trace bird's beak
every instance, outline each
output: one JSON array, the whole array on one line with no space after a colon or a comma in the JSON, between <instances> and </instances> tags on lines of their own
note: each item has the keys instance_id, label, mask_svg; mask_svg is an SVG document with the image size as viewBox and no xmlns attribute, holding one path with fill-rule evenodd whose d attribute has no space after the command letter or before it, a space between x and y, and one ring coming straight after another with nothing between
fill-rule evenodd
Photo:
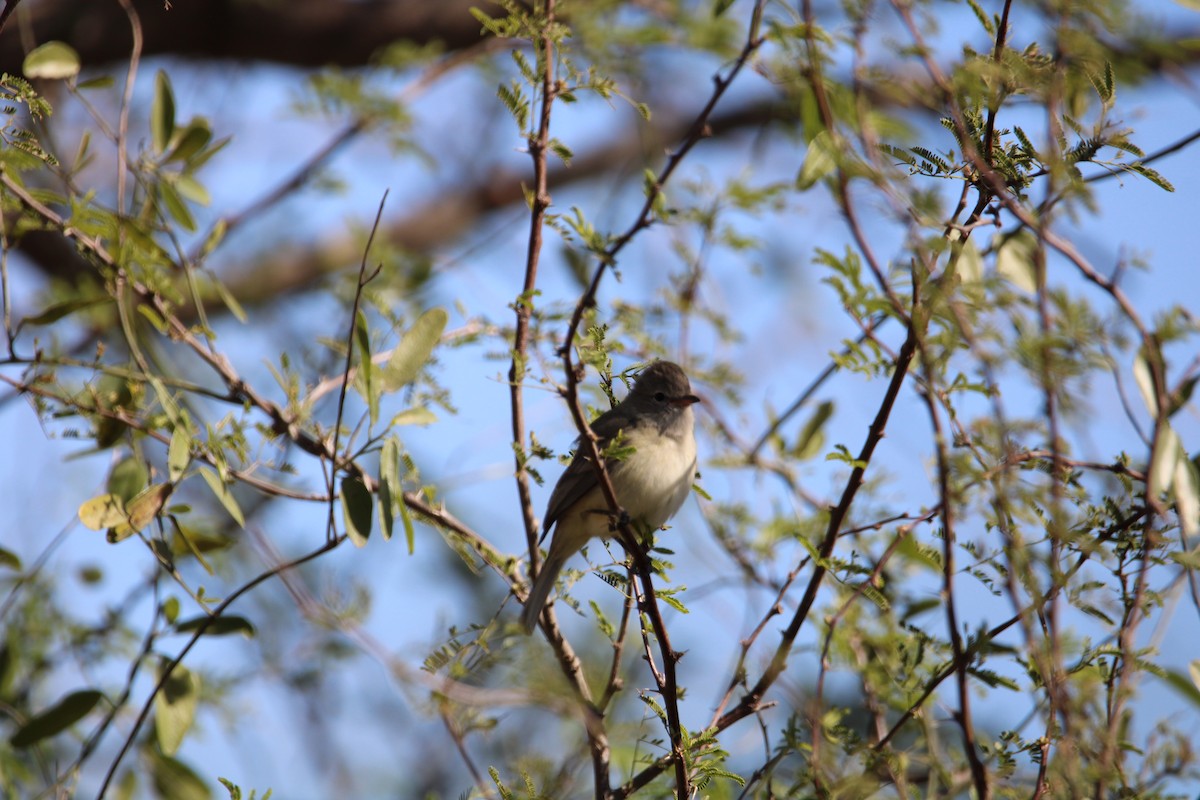
<instances>
[{"instance_id":1,"label":"bird's beak","mask_svg":"<svg viewBox=\"0 0 1200 800\"><path fill-rule=\"evenodd\" d=\"M685 408L695 403L700 402L700 398L694 395L688 395L672 398L668 401L671 406L682 408Z\"/></svg>"}]
</instances>

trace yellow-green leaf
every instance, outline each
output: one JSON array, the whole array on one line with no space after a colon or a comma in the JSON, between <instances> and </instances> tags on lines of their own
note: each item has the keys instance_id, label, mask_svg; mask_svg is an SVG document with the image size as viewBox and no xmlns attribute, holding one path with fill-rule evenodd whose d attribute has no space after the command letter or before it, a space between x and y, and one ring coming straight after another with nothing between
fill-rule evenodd
<instances>
[{"instance_id":1,"label":"yellow-green leaf","mask_svg":"<svg viewBox=\"0 0 1200 800\"><path fill-rule=\"evenodd\" d=\"M341 481L341 496L346 532L353 543L358 547L364 546L369 538L372 520L373 502L370 493L361 479L348 476Z\"/></svg>"},{"instance_id":2,"label":"yellow-green leaf","mask_svg":"<svg viewBox=\"0 0 1200 800\"><path fill-rule=\"evenodd\" d=\"M239 505L228 487L216 472L207 468L201 468L200 472L212 492L239 526L244 527L245 523L244 517Z\"/></svg>"},{"instance_id":3,"label":"yellow-green leaf","mask_svg":"<svg viewBox=\"0 0 1200 800\"><path fill-rule=\"evenodd\" d=\"M101 530L124 523L126 516L123 501L119 496L111 493L96 497L84 502L80 507L78 513L81 522L87 527L93 530Z\"/></svg>"},{"instance_id":4,"label":"yellow-green leaf","mask_svg":"<svg viewBox=\"0 0 1200 800\"><path fill-rule=\"evenodd\" d=\"M206 119L201 117L197 117L192 119L182 133L167 159L169 161L186 161L205 147L211 139L212 134L210 125Z\"/></svg>"},{"instance_id":5,"label":"yellow-green leaf","mask_svg":"<svg viewBox=\"0 0 1200 800\"><path fill-rule=\"evenodd\" d=\"M206 783L190 767L174 758L150 749L151 767L151 776L155 791L154 796L174 800L211 800L212 795Z\"/></svg>"},{"instance_id":6,"label":"yellow-green leaf","mask_svg":"<svg viewBox=\"0 0 1200 800\"><path fill-rule=\"evenodd\" d=\"M428 425L437 421L436 415L428 409L423 407L417 407L404 410L395 415L392 419L389 427L408 425Z\"/></svg>"},{"instance_id":7,"label":"yellow-green leaf","mask_svg":"<svg viewBox=\"0 0 1200 800\"><path fill-rule=\"evenodd\" d=\"M104 696L100 691L90 689L73 692L64 697L56 704L30 719L15 732L9 741L12 746L18 748L24 748L65 730L88 714L100 701Z\"/></svg>"},{"instance_id":8,"label":"yellow-green leaf","mask_svg":"<svg viewBox=\"0 0 1200 800\"><path fill-rule=\"evenodd\" d=\"M1173 481L1176 509L1182 531L1185 536L1192 536L1200 532L1200 479L1195 466L1180 446L1174 472Z\"/></svg>"},{"instance_id":9,"label":"yellow-green leaf","mask_svg":"<svg viewBox=\"0 0 1200 800\"><path fill-rule=\"evenodd\" d=\"M799 460L805 460L815 457L823 447L824 441L823 427L833 413L834 405L832 401L824 401L817 407L812 416L806 423L799 436L796 445L793 449L793 453Z\"/></svg>"},{"instance_id":10,"label":"yellow-green leaf","mask_svg":"<svg viewBox=\"0 0 1200 800\"><path fill-rule=\"evenodd\" d=\"M0 547L0 566L6 567L18 571L22 570L22 562L18 555L4 547Z\"/></svg>"},{"instance_id":11,"label":"yellow-green leaf","mask_svg":"<svg viewBox=\"0 0 1200 800\"><path fill-rule=\"evenodd\" d=\"M393 436L386 440L380 454L379 473L379 494L381 510L381 530L385 541L390 540L393 532L397 505L402 505L402 486L400 478L400 453L398 440Z\"/></svg>"},{"instance_id":12,"label":"yellow-green leaf","mask_svg":"<svg viewBox=\"0 0 1200 800\"><path fill-rule=\"evenodd\" d=\"M196 230L196 224L193 216L171 180L165 178L157 185L159 196L168 213L181 227L190 232Z\"/></svg>"},{"instance_id":13,"label":"yellow-green leaf","mask_svg":"<svg viewBox=\"0 0 1200 800\"><path fill-rule=\"evenodd\" d=\"M448 321L448 314L443 308L434 308L423 313L406 333L393 351L382 376L381 385L383 391L395 391L413 382L428 361Z\"/></svg>"},{"instance_id":14,"label":"yellow-green leaf","mask_svg":"<svg viewBox=\"0 0 1200 800\"><path fill-rule=\"evenodd\" d=\"M78 54L70 45L59 41L49 41L33 50L24 58L23 71L27 78L56 79L64 79L72 77L79 73L81 66Z\"/></svg>"},{"instance_id":15,"label":"yellow-green leaf","mask_svg":"<svg viewBox=\"0 0 1200 800\"><path fill-rule=\"evenodd\" d=\"M189 633L201 629L207 620L211 620L204 629L204 636L221 636L239 633L250 639L255 635L255 629L252 623L243 617L223 615L214 619L207 616L194 617L179 623L175 626L175 630L180 633Z\"/></svg>"},{"instance_id":16,"label":"yellow-green leaf","mask_svg":"<svg viewBox=\"0 0 1200 800\"><path fill-rule=\"evenodd\" d=\"M1158 412L1157 394L1151 369L1144 353L1140 350L1135 358L1133 365L1133 374L1138 388L1144 402L1152 418L1157 418Z\"/></svg>"},{"instance_id":17,"label":"yellow-green leaf","mask_svg":"<svg viewBox=\"0 0 1200 800\"><path fill-rule=\"evenodd\" d=\"M175 107L172 87L166 72L160 69L157 73L155 84L155 93L151 110L151 129L153 145L156 152L161 153L165 152L174 133L175 115Z\"/></svg>"},{"instance_id":18,"label":"yellow-green leaf","mask_svg":"<svg viewBox=\"0 0 1200 800\"><path fill-rule=\"evenodd\" d=\"M399 508L405 533L408 554L413 556L415 545L415 533L412 518L401 494L399 498Z\"/></svg>"},{"instance_id":19,"label":"yellow-green leaf","mask_svg":"<svg viewBox=\"0 0 1200 800\"><path fill-rule=\"evenodd\" d=\"M115 465L109 475L106 485L108 492L119 497L123 503L129 502L147 487L149 480L149 473L142 460L133 456L127 456Z\"/></svg>"},{"instance_id":20,"label":"yellow-green leaf","mask_svg":"<svg viewBox=\"0 0 1200 800\"><path fill-rule=\"evenodd\" d=\"M806 154L796 181L797 188L804 190L811 188L815 183L833 171L836 166L836 152L828 130L821 130L809 143Z\"/></svg>"},{"instance_id":21,"label":"yellow-green leaf","mask_svg":"<svg viewBox=\"0 0 1200 800\"><path fill-rule=\"evenodd\" d=\"M190 460L190 454L191 434L183 424L177 424L173 432L168 452L168 467L169 477L172 482L178 482L185 472Z\"/></svg>"},{"instance_id":22,"label":"yellow-green leaf","mask_svg":"<svg viewBox=\"0 0 1200 800\"><path fill-rule=\"evenodd\" d=\"M1037 284L1033 263L1035 243L1027 234L1021 233L1007 238L1000 244L996 258L996 268L998 273L1018 288L1030 294L1036 294Z\"/></svg>"},{"instance_id":23,"label":"yellow-green leaf","mask_svg":"<svg viewBox=\"0 0 1200 800\"><path fill-rule=\"evenodd\" d=\"M155 733L160 748L166 755L174 755L194 721L200 689L200 677L179 663L171 672L162 689L155 697Z\"/></svg>"},{"instance_id":24,"label":"yellow-green leaf","mask_svg":"<svg viewBox=\"0 0 1200 800\"><path fill-rule=\"evenodd\" d=\"M379 400L380 394L375 385L371 358L369 325L365 313L360 309L356 315L354 331L354 344L358 352L358 369L355 383L357 389L367 403L371 425L377 422L379 411Z\"/></svg>"},{"instance_id":25,"label":"yellow-green leaf","mask_svg":"<svg viewBox=\"0 0 1200 800\"><path fill-rule=\"evenodd\" d=\"M98 296L85 298L76 298L51 305L38 314L33 316L23 318L19 324L19 328L28 325L47 325L57 321L75 312L106 303L110 302L111 298L107 296Z\"/></svg>"},{"instance_id":26,"label":"yellow-green leaf","mask_svg":"<svg viewBox=\"0 0 1200 800\"><path fill-rule=\"evenodd\" d=\"M231 292L218 280L214 280L213 283L216 290L223 303L240 323L246 324L247 316L243 308ZM218 223L218 227L214 229L214 235L220 230L222 236L224 232L224 221Z\"/></svg>"},{"instance_id":27,"label":"yellow-green leaf","mask_svg":"<svg viewBox=\"0 0 1200 800\"><path fill-rule=\"evenodd\" d=\"M1177 435L1167 421L1162 421L1158 426L1151 468L1150 485L1147 489L1152 496L1171 490L1176 472L1175 468L1177 461L1182 455L1180 442Z\"/></svg>"},{"instance_id":28,"label":"yellow-green leaf","mask_svg":"<svg viewBox=\"0 0 1200 800\"><path fill-rule=\"evenodd\" d=\"M206 187L190 175L179 175L175 182L175 186L181 196L200 205L207 206L211 203L211 196Z\"/></svg>"},{"instance_id":29,"label":"yellow-green leaf","mask_svg":"<svg viewBox=\"0 0 1200 800\"><path fill-rule=\"evenodd\" d=\"M1197 662L1193 661L1190 666L1191 680L1181 672L1174 670L1165 670L1164 676L1167 683L1182 697L1189 701L1198 708L1200 708L1200 686L1196 681L1196 674Z\"/></svg>"}]
</instances>

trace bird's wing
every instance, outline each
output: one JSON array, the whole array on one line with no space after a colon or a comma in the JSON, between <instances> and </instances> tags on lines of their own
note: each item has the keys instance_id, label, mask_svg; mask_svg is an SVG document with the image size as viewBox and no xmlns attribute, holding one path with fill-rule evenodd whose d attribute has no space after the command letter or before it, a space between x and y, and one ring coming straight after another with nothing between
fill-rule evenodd
<instances>
[{"instance_id":1,"label":"bird's wing","mask_svg":"<svg viewBox=\"0 0 1200 800\"><path fill-rule=\"evenodd\" d=\"M567 510L599 485L594 467L590 459L586 454L586 448L577 443L576 454L553 490L543 522L543 534L551 529L553 525ZM603 414L590 424L592 429L599 439L598 448L602 451L621 429L629 427L629 420L615 408Z\"/></svg>"}]
</instances>

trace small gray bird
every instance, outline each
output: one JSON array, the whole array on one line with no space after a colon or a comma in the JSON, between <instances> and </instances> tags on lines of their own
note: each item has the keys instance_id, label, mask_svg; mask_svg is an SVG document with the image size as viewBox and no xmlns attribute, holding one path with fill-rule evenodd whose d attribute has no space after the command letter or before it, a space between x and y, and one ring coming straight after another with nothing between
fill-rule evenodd
<instances>
[{"instance_id":1,"label":"small gray bird","mask_svg":"<svg viewBox=\"0 0 1200 800\"><path fill-rule=\"evenodd\" d=\"M619 505L633 522L657 530L679 510L689 493L697 464L692 405L698 401L683 370L674 363L658 360L642 371L624 400L591 423L601 452L621 431L623 443L635 449L627 458L605 462ZM552 491L544 521L544 530L554 532L547 556L533 583L521 617L525 632L532 632L564 563L592 538L612 536L613 520L593 465L582 445Z\"/></svg>"}]
</instances>

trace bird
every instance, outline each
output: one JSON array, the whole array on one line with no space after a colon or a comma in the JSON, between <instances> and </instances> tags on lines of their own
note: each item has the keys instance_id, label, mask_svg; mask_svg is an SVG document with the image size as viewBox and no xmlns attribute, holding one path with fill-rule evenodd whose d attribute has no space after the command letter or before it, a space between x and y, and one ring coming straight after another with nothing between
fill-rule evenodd
<instances>
[{"instance_id":1,"label":"bird","mask_svg":"<svg viewBox=\"0 0 1200 800\"><path fill-rule=\"evenodd\" d=\"M689 494L697 464L692 405L699 402L683 369L673 362L657 360L639 374L626 398L589 425L598 439L598 451L602 453L619 434L621 443L633 449L624 459L609 459L604 462L619 504L631 523L652 530L660 528L680 509ZM577 444L575 455L552 491L542 529L553 534L547 556L534 579L521 616L521 623L527 635L535 628L557 578L568 559L594 537L608 538L614 534L613 518L587 449Z\"/></svg>"}]
</instances>

